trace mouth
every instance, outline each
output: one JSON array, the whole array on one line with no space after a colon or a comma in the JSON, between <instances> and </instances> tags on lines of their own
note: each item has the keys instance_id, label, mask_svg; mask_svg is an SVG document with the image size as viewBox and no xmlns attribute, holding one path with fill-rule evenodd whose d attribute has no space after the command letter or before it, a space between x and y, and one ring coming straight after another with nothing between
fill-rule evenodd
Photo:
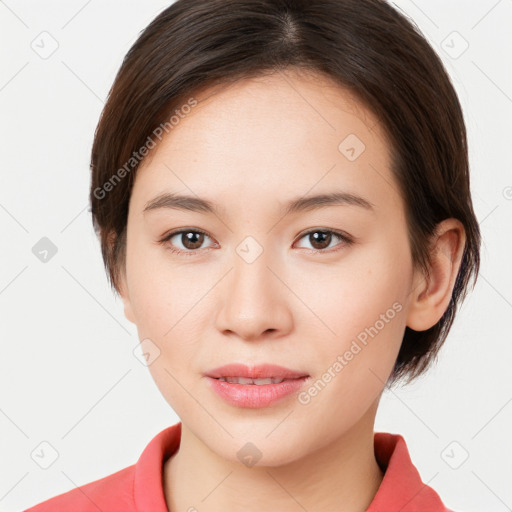
<instances>
[{"instance_id":1,"label":"mouth","mask_svg":"<svg viewBox=\"0 0 512 512\"><path fill-rule=\"evenodd\" d=\"M251 377L236 375L222 375L226 372L232 373L239 370L231 368L231 370L219 369L220 375L205 375L211 389L228 404L240 408L255 409L276 406L287 398L297 393L306 386L310 379L310 375L288 370L288 375L295 374L291 376L276 375L275 366L272 370L267 367L264 372L275 374L269 377ZM254 369L246 370L246 373L252 372L253 376L258 371ZM280 369L279 372L285 373Z\"/></svg>"},{"instance_id":2,"label":"mouth","mask_svg":"<svg viewBox=\"0 0 512 512\"><path fill-rule=\"evenodd\" d=\"M308 373L272 364L263 364L252 366L235 363L222 366L209 371L205 376L222 381L231 383L247 385L262 385L277 384L285 381L301 379L309 377Z\"/></svg>"},{"instance_id":3,"label":"mouth","mask_svg":"<svg viewBox=\"0 0 512 512\"><path fill-rule=\"evenodd\" d=\"M243 377L219 377L215 379L217 380L230 383L246 385L257 385L257 386L273 384L278 384L285 381L297 380L305 378L305 377L298 377L293 379L287 378L266 378L254 379Z\"/></svg>"}]
</instances>

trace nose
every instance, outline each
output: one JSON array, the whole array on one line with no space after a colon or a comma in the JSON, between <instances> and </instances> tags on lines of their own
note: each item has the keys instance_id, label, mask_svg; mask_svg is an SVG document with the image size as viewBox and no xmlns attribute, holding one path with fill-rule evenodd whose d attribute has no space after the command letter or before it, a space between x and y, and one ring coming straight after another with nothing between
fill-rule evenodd
<instances>
[{"instance_id":1,"label":"nose","mask_svg":"<svg viewBox=\"0 0 512 512\"><path fill-rule=\"evenodd\" d=\"M289 290L275 274L280 273L270 266L265 251L255 261L249 263L235 254L233 261L234 268L226 277L220 300L221 305L216 318L216 328L225 335L235 335L247 341L265 338L278 338L290 332L293 326L292 312L290 308L291 294Z\"/></svg>"}]
</instances>

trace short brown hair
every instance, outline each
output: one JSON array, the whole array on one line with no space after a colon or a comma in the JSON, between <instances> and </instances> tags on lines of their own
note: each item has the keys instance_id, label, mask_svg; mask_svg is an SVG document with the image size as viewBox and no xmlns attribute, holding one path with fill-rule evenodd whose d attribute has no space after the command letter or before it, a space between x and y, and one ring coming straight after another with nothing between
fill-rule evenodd
<instances>
[{"instance_id":1,"label":"short brown hair","mask_svg":"<svg viewBox=\"0 0 512 512\"><path fill-rule=\"evenodd\" d=\"M405 203L409 237L414 265L429 275L430 258L429 241L440 221L452 217L460 220L466 230L466 244L449 306L437 324L422 332L406 329L390 381L405 377L412 380L430 365L450 330L457 308L466 295L472 274L474 287L479 269L480 232L471 201L466 130L459 100L441 61L414 23L382 0L177 0L157 16L142 32L125 57L113 84L96 130L92 149L90 202L94 228L100 239L103 259L111 286L117 292L120 272L124 271L128 206L139 160L133 156L146 142L155 129L168 121L170 115L195 93L216 85L258 76L288 67L313 71L327 76L351 92L378 117L391 142L392 170Z\"/></svg>"}]
</instances>

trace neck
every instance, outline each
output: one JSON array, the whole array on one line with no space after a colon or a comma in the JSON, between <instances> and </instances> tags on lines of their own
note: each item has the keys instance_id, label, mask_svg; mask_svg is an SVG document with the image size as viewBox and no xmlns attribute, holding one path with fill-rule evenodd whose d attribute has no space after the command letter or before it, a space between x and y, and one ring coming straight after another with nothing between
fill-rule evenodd
<instances>
[{"instance_id":1,"label":"neck","mask_svg":"<svg viewBox=\"0 0 512 512\"><path fill-rule=\"evenodd\" d=\"M284 512L302 510L353 512L365 512L376 494L382 480L383 474L375 458L374 450L373 429L376 408L372 408L358 424L324 447L301 458L280 466L247 466L220 457L203 444L183 423L179 450L166 461L164 468L164 489L169 512L206 509L210 512L218 512L228 510L235 512L257 512L271 508Z\"/></svg>"}]
</instances>

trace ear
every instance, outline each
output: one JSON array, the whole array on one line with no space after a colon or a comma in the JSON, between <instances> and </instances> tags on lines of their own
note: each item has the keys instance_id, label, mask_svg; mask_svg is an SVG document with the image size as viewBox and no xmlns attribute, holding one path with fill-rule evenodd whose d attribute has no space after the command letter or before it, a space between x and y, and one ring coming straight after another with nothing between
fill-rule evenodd
<instances>
[{"instance_id":1,"label":"ear","mask_svg":"<svg viewBox=\"0 0 512 512\"><path fill-rule=\"evenodd\" d=\"M124 307L124 314L127 319L132 323L136 324L129 293L129 290L127 285L126 272L124 267L119 273L118 284L118 292L121 297L123 301Z\"/></svg>"},{"instance_id":2,"label":"ear","mask_svg":"<svg viewBox=\"0 0 512 512\"><path fill-rule=\"evenodd\" d=\"M416 270L411 292L412 296L406 322L407 327L417 331L427 330L438 322L445 312L450 302L455 282L461 264L466 238L465 231L461 222L456 219L451 218L445 220L438 224L431 246L431 259L430 276L425 276L420 270Z\"/></svg>"},{"instance_id":3,"label":"ear","mask_svg":"<svg viewBox=\"0 0 512 512\"><path fill-rule=\"evenodd\" d=\"M108 235L107 240L110 259L113 265L120 264L116 277L115 288L122 299L124 304L124 315L129 321L135 324L135 317L133 313L127 281L126 272L126 253L127 251L125 234L122 234L123 242L125 245L124 256L121 257L122 262L116 263L115 258L111 256L113 251L116 235L112 230Z\"/></svg>"}]
</instances>

